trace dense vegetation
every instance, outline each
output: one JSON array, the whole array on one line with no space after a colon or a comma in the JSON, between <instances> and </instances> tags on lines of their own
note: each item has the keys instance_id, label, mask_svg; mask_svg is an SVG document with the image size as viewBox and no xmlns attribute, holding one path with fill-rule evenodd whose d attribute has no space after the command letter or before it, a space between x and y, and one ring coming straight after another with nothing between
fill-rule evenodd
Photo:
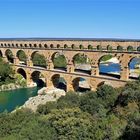
<instances>
[{"instance_id":1,"label":"dense vegetation","mask_svg":"<svg viewBox=\"0 0 140 140\"><path fill-rule=\"evenodd\" d=\"M24 79L22 75L18 74L16 74L14 70L12 68L10 64L4 61L3 60L0 56L0 67L1 65L0 70L0 90L7 90L11 88L11 86L17 85L21 87L26 87L26 79Z\"/></svg>"},{"instance_id":2,"label":"dense vegetation","mask_svg":"<svg viewBox=\"0 0 140 140\"><path fill-rule=\"evenodd\" d=\"M87 140L139 140L140 134L140 82L138 81L136 82L129 82L126 86L122 88L116 89L108 85L103 85L98 88L96 92L90 91L86 93L82 94L71 92L67 93L67 95L59 98L57 102L48 102L44 105L40 105L36 113L34 113L27 109L22 109L17 111L13 113L7 113L5 112L0 114L0 140L20 140L24 139L29 140Z\"/></svg>"},{"instance_id":3,"label":"dense vegetation","mask_svg":"<svg viewBox=\"0 0 140 140\"><path fill-rule=\"evenodd\" d=\"M0 67L1 65L0 70L0 86L4 84L12 83L16 81L15 80L13 77L12 79L14 72L10 65L2 60L1 56L0 58Z\"/></svg>"}]
</instances>

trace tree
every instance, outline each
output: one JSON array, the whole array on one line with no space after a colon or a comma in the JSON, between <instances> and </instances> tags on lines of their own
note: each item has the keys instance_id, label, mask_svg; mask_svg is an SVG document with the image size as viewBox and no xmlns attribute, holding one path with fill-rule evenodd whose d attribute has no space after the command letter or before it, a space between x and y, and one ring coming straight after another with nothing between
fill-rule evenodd
<instances>
[{"instance_id":1,"label":"tree","mask_svg":"<svg viewBox=\"0 0 140 140\"><path fill-rule=\"evenodd\" d=\"M136 119L134 119L134 120L129 122L122 136L121 135L121 139L126 140L139 140L140 136L140 118Z\"/></svg>"},{"instance_id":2,"label":"tree","mask_svg":"<svg viewBox=\"0 0 140 140\"><path fill-rule=\"evenodd\" d=\"M117 94L116 90L112 87L108 85L103 85L97 88L97 94L98 98L101 98L103 103L104 103L104 104L106 108L112 108L110 107L114 106L114 104L116 100L118 95Z\"/></svg>"},{"instance_id":3,"label":"tree","mask_svg":"<svg viewBox=\"0 0 140 140\"><path fill-rule=\"evenodd\" d=\"M55 129L57 131L58 137L59 140L68 140L66 139L75 140L79 139L81 140L85 140L85 139L89 140L93 140L94 138L94 124L91 115L87 113L83 112L80 109L76 108L66 109L68 108L61 110L62 109L56 110L52 110L51 113L46 116L44 116L42 117L42 121L49 121L50 123Z\"/></svg>"},{"instance_id":4,"label":"tree","mask_svg":"<svg viewBox=\"0 0 140 140\"><path fill-rule=\"evenodd\" d=\"M47 121L44 122L40 120L38 115L34 113L27 109L20 109L22 110L18 110L12 113L6 114L1 114L0 117L0 139L7 140L7 139L12 140L12 139L15 140L24 139L31 140L38 139L46 140L46 138L49 140L57 140L57 135L55 129L52 127L50 125Z\"/></svg>"},{"instance_id":5,"label":"tree","mask_svg":"<svg viewBox=\"0 0 140 140\"><path fill-rule=\"evenodd\" d=\"M38 113L46 115L46 114L50 113L52 109L57 109L57 103L54 101L50 102L46 102L46 104L44 105L39 105L37 109L37 111Z\"/></svg>"},{"instance_id":6,"label":"tree","mask_svg":"<svg viewBox=\"0 0 140 140\"><path fill-rule=\"evenodd\" d=\"M11 66L7 63L2 60L2 58L0 58L0 67L1 65L0 72L0 82L5 83L3 82L7 82L7 80L10 80L12 75L14 74L14 72Z\"/></svg>"},{"instance_id":7,"label":"tree","mask_svg":"<svg viewBox=\"0 0 140 140\"><path fill-rule=\"evenodd\" d=\"M64 96L60 97L57 102L57 107L58 109L67 108L79 107L80 102L80 98L79 95L73 92L69 92Z\"/></svg>"},{"instance_id":8,"label":"tree","mask_svg":"<svg viewBox=\"0 0 140 140\"><path fill-rule=\"evenodd\" d=\"M105 117L106 115L107 110L105 109L103 103L102 105L102 100L98 98L96 93L91 91L83 95L81 95L80 100L80 108L82 111L90 113L92 115L100 117Z\"/></svg>"},{"instance_id":9,"label":"tree","mask_svg":"<svg viewBox=\"0 0 140 140\"><path fill-rule=\"evenodd\" d=\"M122 134L125 129L125 128L127 124L126 120L121 119L112 114L110 115L109 115L103 118L98 120L97 123L96 128L94 132L95 134L94 133L95 137L95 140L117 140Z\"/></svg>"}]
</instances>

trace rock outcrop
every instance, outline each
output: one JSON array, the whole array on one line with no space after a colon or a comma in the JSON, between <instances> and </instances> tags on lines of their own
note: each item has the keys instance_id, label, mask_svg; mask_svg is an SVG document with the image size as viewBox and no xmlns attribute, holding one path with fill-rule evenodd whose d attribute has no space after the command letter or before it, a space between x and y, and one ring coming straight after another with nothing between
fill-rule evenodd
<instances>
[{"instance_id":1,"label":"rock outcrop","mask_svg":"<svg viewBox=\"0 0 140 140\"><path fill-rule=\"evenodd\" d=\"M22 107L24 108L28 108L35 112L37 109L38 105L42 104L46 104L44 103L51 101L55 101L62 96L66 96L64 95L66 94L64 90L59 89L55 88L50 88L52 89L48 88L45 87L43 88L42 89L38 91L38 96L32 97L28 99Z\"/></svg>"}]
</instances>

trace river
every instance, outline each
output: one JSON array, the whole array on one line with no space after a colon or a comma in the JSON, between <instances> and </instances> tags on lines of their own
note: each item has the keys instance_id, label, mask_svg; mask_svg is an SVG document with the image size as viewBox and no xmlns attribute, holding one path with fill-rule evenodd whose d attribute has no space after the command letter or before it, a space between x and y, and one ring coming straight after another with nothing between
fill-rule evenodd
<instances>
[{"instance_id":1,"label":"river","mask_svg":"<svg viewBox=\"0 0 140 140\"><path fill-rule=\"evenodd\" d=\"M13 111L15 108L20 106L24 104L29 98L37 95L38 88L23 88L25 89L20 89L9 91L0 92L0 112L2 112L6 110L9 112Z\"/></svg>"}]
</instances>

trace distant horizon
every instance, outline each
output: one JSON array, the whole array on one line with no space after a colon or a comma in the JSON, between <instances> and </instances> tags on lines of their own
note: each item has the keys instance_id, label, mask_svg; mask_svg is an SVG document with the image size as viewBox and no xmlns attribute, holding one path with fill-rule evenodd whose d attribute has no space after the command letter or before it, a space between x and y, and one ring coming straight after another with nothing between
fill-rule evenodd
<instances>
[{"instance_id":1,"label":"distant horizon","mask_svg":"<svg viewBox=\"0 0 140 140\"><path fill-rule=\"evenodd\" d=\"M95 40L101 41L99 40L108 41L106 40L111 41L111 40L113 41L117 40L115 41L126 41L124 40L129 41L140 41L140 37L139 39L137 38L95 38L89 37L91 38L77 37L73 37L75 38L71 37L67 38L69 37L5 37L7 38L3 37L5 38L0 37L0 40L86 40L84 41L88 40L92 40L90 41Z\"/></svg>"}]
</instances>

